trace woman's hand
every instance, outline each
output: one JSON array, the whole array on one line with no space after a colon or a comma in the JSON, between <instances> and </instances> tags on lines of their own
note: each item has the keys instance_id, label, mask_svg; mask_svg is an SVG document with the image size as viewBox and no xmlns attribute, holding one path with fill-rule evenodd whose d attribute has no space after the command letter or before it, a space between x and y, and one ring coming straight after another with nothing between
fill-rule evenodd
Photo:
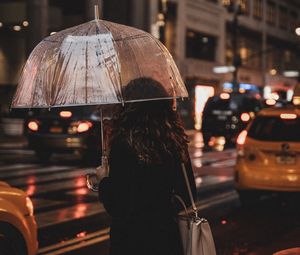
<instances>
[{"instance_id":1,"label":"woman's hand","mask_svg":"<svg viewBox=\"0 0 300 255\"><path fill-rule=\"evenodd\" d=\"M103 156L102 159L102 164L96 168L96 174L98 178L99 183L103 178L108 176L109 172L109 168L108 161L106 156Z\"/></svg>"},{"instance_id":2,"label":"woman's hand","mask_svg":"<svg viewBox=\"0 0 300 255\"><path fill-rule=\"evenodd\" d=\"M101 165L96 168L96 173L98 180L99 183L103 178L108 176L108 174L107 167Z\"/></svg>"}]
</instances>

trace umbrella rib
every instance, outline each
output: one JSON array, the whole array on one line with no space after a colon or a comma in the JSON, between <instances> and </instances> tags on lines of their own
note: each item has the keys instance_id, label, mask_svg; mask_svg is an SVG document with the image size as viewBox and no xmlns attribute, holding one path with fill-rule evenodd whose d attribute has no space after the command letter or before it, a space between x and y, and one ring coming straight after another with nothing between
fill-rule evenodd
<instances>
[{"instance_id":1,"label":"umbrella rib","mask_svg":"<svg viewBox=\"0 0 300 255\"><path fill-rule=\"evenodd\" d=\"M122 94L122 82L121 71L120 62L118 62L117 67L118 67L119 79L119 88L117 88L117 92L118 91L121 93L120 98L121 96L120 100L121 99L123 105L124 102ZM115 40L110 29L105 23L106 22L102 22L103 26L107 29L110 34L112 38L113 46L117 55L117 62L119 58L119 54L117 50L116 43L114 43L118 40ZM120 42L122 39L123 38L120 38ZM98 23L97 24L98 26Z\"/></svg>"},{"instance_id":2,"label":"umbrella rib","mask_svg":"<svg viewBox=\"0 0 300 255\"><path fill-rule=\"evenodd\" d=\"M88 91L86 90L88 90L87 86L88 86L87 82L88 84L88 49L89 45L87 41L86 43L86 53L85 51L86 55L86 66L85 81L85 100L87 104L88 99L87 101Z\"/></svg>"},{"instance_id":3,"label":"umbrella rib","mask_svg":"<svg viewBox=\"0 0 300 255\"><path fill-rule=\"evenodd\" d=\"M165 49L162 46L158 41L157 39L151 36L150 38L152 38L161 50L165 57L166 62L168 58L169 57L166 53ZM173 92L173 98L175 98L174 95L176 95L175 87L174 86L173 82L169 83L171 84ZM170 66L169 67L171 70L174 76L174 72ZM170 79L172 79L172 76L170 76Z\"/></svg>"},{"instance_id":4,"label":"umbrella rib","mask_svg":"<svg viewBox=\"0 0 300 255\"><path fill-rule=\"evenodd\" d=\"M63 72L60 73L65 73L65 72L67 68L72 54L65 54L65 56L69 55L67 62L66 64L63 60L63 64L64 62L65 64ZM61 87L57 86L55 87L57 87L57 91L55 91L54 101L52 103L56 102L59 94L59 88L61 91ZM62 78L60 75L57 82L58 85L62 79ZM66 53L68 53L71 47L71 46L73 43L71 42L68 49ZM60 54L61 57L64 54ZM51 107L51 102L50 105Z\"/></svg>"}]
</instances>

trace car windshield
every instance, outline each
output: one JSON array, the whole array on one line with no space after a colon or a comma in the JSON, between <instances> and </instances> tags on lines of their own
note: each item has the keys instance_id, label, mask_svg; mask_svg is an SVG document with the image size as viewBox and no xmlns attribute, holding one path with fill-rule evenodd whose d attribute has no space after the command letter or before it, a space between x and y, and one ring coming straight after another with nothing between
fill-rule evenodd
<instances>
[{"instance_id":1,"label":"car windshield","mask_svg":"<svg viewBox=\"0 0 300 255\"><path fill-rule=\"evenodd\" d=\"M221 111L240 112L255 112L259 111L261 107L260 105L260 101L255 98L247 97L243 95L235 95L231 94L229 99L222 99L218 96L216 96L209 98L205 107L204 111L207 115L208 114L212 112L213 114L217 111Z\"/></svg>"},{"instance_id":2,"label":"car windshield","mask_svg":"<svg viewBox=\"0 0 300 255\"><path fill-rule=\"evenodd\" d=\"M300 142L300 118L292 119L281 119L280 117L276 117L272 116L272 117L259 116L255 118L255 119L248 132L248 136L254 139L266 141L289 141Z\"/></svg>"}]
</instances>

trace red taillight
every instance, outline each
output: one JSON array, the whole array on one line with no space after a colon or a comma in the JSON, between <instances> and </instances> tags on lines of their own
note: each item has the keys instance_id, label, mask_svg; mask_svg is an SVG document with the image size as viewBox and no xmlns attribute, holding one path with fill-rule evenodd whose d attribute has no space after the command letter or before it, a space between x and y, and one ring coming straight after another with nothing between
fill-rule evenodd
<instances>
[{"instance_id":1,"label":"red taillight","mask_svg":"<svg viewBox=\"0 0 300 255\"><path fill-rule=\"evenodd\" d=\"M272 106L276 104L276 100L274 99L267 99L266 102L267 105Z\"/></svg>"},{"instance_id":2,"label":"red taillight","mask_svg":"<svg viewBox=\"0 0 300 255\"><path fill-rule=\"evenodd\" d=\"M37 121L30 121L30 123L29 121L27 125L28 127L31 131L38 131L39 127L39 125Z\"/></svg>"},{"instance_id":3,"label":"red taillight","mask_svg":"<svg viewBox=\"0 0 300 255\"><path fill-rule=\"evenodd\" d=\"M239 135L237 139L237 144L240 145L244 145L247 135L247 131L245 130L243 130Z\"/></svg>"},{"instance_id":4,"label":"red taillight","mask_svg":"<svg viewBox=\"0 0 300 255\"><path fill-rule=\"evenodd\" d=\"M297 114L289 113L282 113L281 115L280 113L280 118L283 119L288 119L288 120L292 119L292 120L297 118Z\"/></svg>"},{"instance_id":5,"label":"red taillight","mask_svg":"<svg viewBox=\"0 0 300 255\"><path fill-rule=\"evenodd\" d=\"M242 113L240 117L243 122L248 122L249 121L251 117L249 113Z\"/></svg>"},{"instance_id":6,"label":"red taillight","mask_svg":"<svg viewBox=\"0 0 300 255\"><path fill-rule=\"evenodd\" d=\"M77 132L80 133L88 131L93 125L92 123L88 121L83 121L85 122L80 122L77 127Z\"/></svg>"},{"instance_id":7,"label":"red taillight","mask_svg":"<svg viewBox=\"0 0 300 255\"><path fill-rule=\"evenodd\" d=\"M221 93L220 96L221 99L226 100L230 98L230 94L228 93Z\"/></svg>"},{"instance_id":8,"label":"red taillight","mask_svg":"<svg viewBox=\"0 0 300 255\"><path fill-rule=\"evenodd\" d=\"M72 112L70 111L62 111L59 113L60 117L65 118L70 118L72 116Z\"/></svg>"}]
</instances>

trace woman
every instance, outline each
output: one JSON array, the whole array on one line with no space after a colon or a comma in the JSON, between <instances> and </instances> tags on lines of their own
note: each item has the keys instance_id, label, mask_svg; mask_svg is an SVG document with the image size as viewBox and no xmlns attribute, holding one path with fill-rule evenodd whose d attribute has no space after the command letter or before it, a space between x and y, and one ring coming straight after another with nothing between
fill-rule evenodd
<instances>
[{"instance_id":1,"label":"woman","mask_svg":"<svg viewBox=\"0 0 300 255\"><path fill-rule=\"evenodd\" d=\"M104 177L99 184L99 197L107 211L112 217L110 255L117 255L161 255L182 255L182 250L180 236L174 217L178 211L172 204L172 197L174 193L182 197L186 204L190 206L188 194L181 167L181 162L185 163L193 193L196 193L195 183L187 148L187 137L179 120L177 113L172 110L172 100L154 100L145 102L127 103L120 111L112 129L109 158L110 172L108 177ZM168 97L167 93L159 82L149 78L140 78L130 82L126 87L124 94L125 100L160 98Z\"/></svg>"}]
</instances>

